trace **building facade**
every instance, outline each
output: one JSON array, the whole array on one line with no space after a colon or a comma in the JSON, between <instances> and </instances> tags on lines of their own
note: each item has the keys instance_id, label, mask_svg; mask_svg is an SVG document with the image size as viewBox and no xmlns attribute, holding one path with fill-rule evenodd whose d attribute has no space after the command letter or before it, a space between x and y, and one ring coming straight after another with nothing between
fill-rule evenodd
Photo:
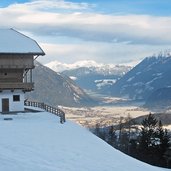
<instances>
[{"instance_id":1,"label":"building facade","mask_svg":"<svg viewBox=\"0 0 171 171\"><path fill-rule=\"evenodd\" d=\"M29 92L34 90L34 84L32 80L32 71L34 68L34 59L41 55L45 55L45 54L36 41L12 29L0 29L0 112L3 113L7 113L20 111L24 111L24 96L25 92Z\"/></svg>"}]
</instances>

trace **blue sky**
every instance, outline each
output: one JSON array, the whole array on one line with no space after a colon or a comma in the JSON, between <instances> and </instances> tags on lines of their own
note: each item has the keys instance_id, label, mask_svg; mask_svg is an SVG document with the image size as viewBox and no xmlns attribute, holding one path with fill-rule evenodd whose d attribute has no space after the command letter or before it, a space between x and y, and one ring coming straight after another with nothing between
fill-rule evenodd
<instances>
[{"instance_id":1,"label":"blue sky","mask_svg":"<svg viewBox=\"0 0 171 171\"><path fill-rule=\"evenodd\" d=\"M67 63L71 63L81 60L93 60L104 63L125 63L142 59L147 56L169 49L171 45L171 0L114 0L63 0L34 0L30 1L22 0L0 0L0 28L10 28L12 27L30 36L38 41L43 48L47 55L39 60L43 63L47 63L51 61L56 60Z\"/></svg>"},{"instance_id":2,"label":"blue sky","mask_svg":"<svg viewBox=\"0 0 171 171\"><path fill-rule=\"evenodd\" d=\"M163 15L169 15L171 14L170 10L171 8L171 4L170 0L163 0L165 1L159 0L106 0L108 1L100 0L87 0L86 2L97 4L97 10L109 13L126 13L141 14L158 15L158 16ZM82 0L74 0L71 2L82 2Z\"/></svg>"},{"instance_id":3,"label":"blue sky","mask_svg":"<svg viewBox=\"0 0 171 171\"><path fill-rule=\"evenodd\" d=\"M69 2L74 2L79 3L84 2L92 4L96 4L96 6L95 10L106 13L125 13L144 14L153 15L164 16L171 15L171 10L170 12L171 6L171 1L169 0L127 0L105 0L107 1L101 0L72 0ZM29 0L1 0L0 2L1 8L2 6L4 7L14 3L20 3L29 2Z\"/></svg>"}]
</instances>

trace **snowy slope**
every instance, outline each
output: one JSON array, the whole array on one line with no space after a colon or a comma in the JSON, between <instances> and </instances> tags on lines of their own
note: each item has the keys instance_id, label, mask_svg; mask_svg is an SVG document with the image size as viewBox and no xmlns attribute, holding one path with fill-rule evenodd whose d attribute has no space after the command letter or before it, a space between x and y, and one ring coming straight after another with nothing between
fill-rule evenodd
<instances>
[{"instance_id":1,"label":"snowy slope","mask_svg":"<svg viewBox=\"0 0 171 171\"><path fill-rule=\"evenodd\" d=\"M44 112L38 113L27 113L10 116L0 115L0 171L142 171L146 170L151 171L161 171L166 169L159 168L148 165L125 155L118 151L114 149L98 138L85 129L75 124L68 121L64 124L60 124L58 117L48 113ZM3 120L4 117L11 117L14 119L7 121Z\"/></svg>"},{"instance_id":2,"label":"snowy slope","mask_svg":"<svg viewBox=\"0 0 171 171\"><path fill-rule=\"evenodd\" d=\"M136 100L146 100L151 94L152 93L158 89L162 88L166 88L171 86L171 81L170 77L171 69L171 56L166 55L168 54L164 54L162 55L154 56L145 58L145 59L128 72L119 80L114 84L111 87L110 91L113 96L125 97Z\"/></svg>"}]
</instances>

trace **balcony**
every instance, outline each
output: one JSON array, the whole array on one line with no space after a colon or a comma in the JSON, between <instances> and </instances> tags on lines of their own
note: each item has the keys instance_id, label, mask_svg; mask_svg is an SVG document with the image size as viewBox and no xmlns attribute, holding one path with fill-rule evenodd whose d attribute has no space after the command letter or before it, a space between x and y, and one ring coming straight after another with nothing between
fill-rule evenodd
<instances>
[{"instance_id":1,"label":"balcony","mask_svg":"<svg viewBox=\"0 0 171 171\"><path fill-rule=\"evenodd\" d=\"M32 91L34 87L34 83L16 83L18 82L14 83L16 82L10 82L12 83L9 82L7 83L0 83L0 91L5 90L16 90L14 89L22 90L27 92L28 91Z\"/></svg>"}]
</instances>

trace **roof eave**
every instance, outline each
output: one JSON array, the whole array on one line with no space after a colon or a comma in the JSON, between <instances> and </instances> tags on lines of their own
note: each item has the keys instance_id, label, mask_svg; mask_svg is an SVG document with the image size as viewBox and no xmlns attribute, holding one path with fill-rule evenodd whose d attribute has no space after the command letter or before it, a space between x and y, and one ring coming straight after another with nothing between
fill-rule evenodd
<instances>
[{"instance_id":1,"label":"roof eave","mask_svg":"<svg viewBox=\"0 0 171 171\"><path fill-rule=\"evenodd\" d=\"M46 54L43 52L19 52L21 53L17 52L0 52L0 55L39 55L43 56Z\"/></svg>"}]
</instances>

